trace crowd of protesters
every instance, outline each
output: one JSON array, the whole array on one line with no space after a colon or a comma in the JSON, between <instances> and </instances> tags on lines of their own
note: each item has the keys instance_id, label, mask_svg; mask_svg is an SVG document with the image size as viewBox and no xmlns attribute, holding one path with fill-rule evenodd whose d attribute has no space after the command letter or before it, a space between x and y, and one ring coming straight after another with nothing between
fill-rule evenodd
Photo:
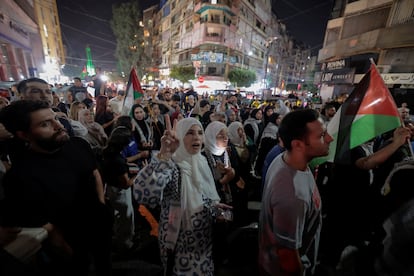
<instances>
[{"instance_id":1,"label":"crowd of protesters","mask_svg":"<svg viewBox=\"0 0 414 276\"><path fill-rule=\"evenodd\" d=\"M235 256L247 255L256 275L373 275L411 275L414 271L410 247L413 243L413 189L409 184L414 167L411 154L412 123L407 105L403 104L399 109L404 125L357 147L350 152L350 162L346 164L323 163L315 167L309 165L313 158L327 155L333 138L325 130L341 104L334 101L325 104L321 110L314 110L312 106L279 99L267 102L246 102L239 93L219 94L214 99L197 93L191 88L148 88L134 103L128 114L123 113L125 90L105 89L105 83L97 82L92 96L83 85L80 78L76 78L62 101L49 84L41 79L34 78L21 81L17 87L20 98L13 101L1 98L0 125L0 246L4 247L14 241L22 228L44 228L48 235L34 261L22 263L4 250L0 251L0 272L17 272L47 275L88 275L92 269L96 275L110 275L113 255L127 253L143 241L137 237L136 224L146 223L137 207L142 204L155 219L158 229L160 259L165 275L213 275L231 261L240 262ZM256 248L244 248L231 241L241 229L254 229ZM260 208L250 208L255 202Z\"/></svg>"}]
</instances>

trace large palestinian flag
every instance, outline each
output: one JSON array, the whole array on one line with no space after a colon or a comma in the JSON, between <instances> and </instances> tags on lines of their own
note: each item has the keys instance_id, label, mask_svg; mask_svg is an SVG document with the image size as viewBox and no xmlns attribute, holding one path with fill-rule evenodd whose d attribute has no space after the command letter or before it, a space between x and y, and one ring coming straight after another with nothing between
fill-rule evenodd
<instances>
[{"instance_id":1,"label":"large palestinian flag","mask_svg":"<svg viewBox=\"0 0 414 276\"><path fill-rule=\"evenodd\" d=\"M129 115L131 108L135 101L135 99L137 99L143 96L143 91L136 72L135 68L132 68L132 69L129 76L129 80L127 85L126 94L124 100L122 111L123 116L124 115Z\"/></svg>"},{"instance_id":2,"label":"large palestinian flag","mask_svg":"<svg viewBox=\"0 0 414 276\"><path fill-rule=\"evenodd\" d=\"M348 163L350 150L388 131L389 131L402 125L397 107L389 91L374 64L372 64L370 70L359 83L329 123L327 127L327 132L335 139L330 145L330 152L327 158L320 158L318 163L325 161L329 161L337 163Z\"/></svg>"}]
</instances>

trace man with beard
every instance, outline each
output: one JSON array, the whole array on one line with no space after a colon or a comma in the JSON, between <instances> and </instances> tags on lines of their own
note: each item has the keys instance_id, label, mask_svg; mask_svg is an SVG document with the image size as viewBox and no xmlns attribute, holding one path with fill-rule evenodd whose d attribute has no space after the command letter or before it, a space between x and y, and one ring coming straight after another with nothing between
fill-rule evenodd
<instances>
[{"instance_id":1,"label":"man with beard","mask_svg":"<svg viewBox=\"0 0 414 276\"><path fill-rule=\"evenodd\" d=\"M36 78L30 78L25 80L24 80L19 83L17 88L23 100L33 100L31 101L38 100L43 101L48 103L51 108L53 101L52 91L50 88L48 83L42 79ZM69 121L65 117L59 116L59 120L60 122L68 132L69 136L74 136L73 130Z\"/></svg>"},{"instance_id":2,"label":"man with beard","mask_svg":"<svg viewBox=\"0 0 414 276\"><path fill-rule=\"evenodd\" d=\"M321 212L321 199L312 173L307 165L314 157L327 155L329 151L329 144L334 140L326 131L325 127L318 114L315 110L305 109L291 112L284 117L279 127L279 135L286 150L275 158L270 165L266 174L260 217L259 234L259 263L260 275L313 275L316 263L322 219Z\"/></svg>"},{"instance_id":3,"label":"man with beard","mask_svg":"<svg viewBox=\"0 0 414 276\"><path fill-rule=\"evenodd\" d=\"M104 204L103 187L94 156L87 142L80 138L70 138L54 112L46 101L32 101L22 100L15 102L0 112L0 121L13 136L17 143L20 153L13 161L12 167L7 173L4 179L4 198L0 203L0 225L10 227L44 227L48 232L49 236L43 247L50 260L47 266L47 271L61 275L87 275L90 261L88 257L92 256L95 269L97 275L109 275L111 270L110 263L111 220Z\"/></svg>"}]
</instances>

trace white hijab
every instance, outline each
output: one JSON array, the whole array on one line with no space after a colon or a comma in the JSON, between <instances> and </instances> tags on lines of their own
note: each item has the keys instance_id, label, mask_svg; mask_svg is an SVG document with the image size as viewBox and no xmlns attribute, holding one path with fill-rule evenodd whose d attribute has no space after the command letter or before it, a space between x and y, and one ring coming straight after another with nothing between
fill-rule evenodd
<instances>
[{"instance_id":1,"label":"white hijab","mask_svg":"<svg viewBox=\"0 0 414 276\"><path fill-rule=\"evenodd\" d=\"M197 120L193 118L184 118L177 123L176 132L177 137L180 143L178 148L173 155L172 158L179 167L181 174L181 206L184 217L185 218L184 223L189 222L192 215L201 211L204 205L202 195L212 200L213 202L217 203L221 200L216 190L215 183L206 158L199 152L195 154L189 154L185 148L183 140L189 129L194 125L198 125L202 131L203 129L201 123Z\"/></svg>"},{"instance_id":2,"label":"white hijab","mask_svg":"<svg viewBox=\"0 0 414 276\"><path fill-rule=\"evenodd\" d=\"M219 121L214 121L209 124L208 125L205 131L205 149L209 151L213 154L217 156L221 156L227 148L221 148L217 146L217 138L216 138L219 132L224 129L227 129L227 126L223 123Z\"/></svg>"},{"instance_id":3,"label":"white hijab","mask_svg":"<svg viewBox=\"0 0 414 276\"><path fill-rule=\"evenodd\" d=\"M237 146L243 146L243 140L241 136L240 138L239 131L238 133L239 128L243 128L243 125L239 122L232 122L228 127L228 131L229 139L231 143Z\"/></svg>"}]
</instances>

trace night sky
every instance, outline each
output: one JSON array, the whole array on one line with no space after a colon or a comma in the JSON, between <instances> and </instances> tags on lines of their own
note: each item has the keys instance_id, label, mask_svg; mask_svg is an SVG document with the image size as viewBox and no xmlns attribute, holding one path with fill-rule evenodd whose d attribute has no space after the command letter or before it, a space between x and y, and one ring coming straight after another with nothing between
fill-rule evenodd
<instances>
[{"instance_id":1,"label":"night sky","mask_svg":"<svg viewBox=\"0 0 414 276\"><path fill-rule=\"evenodd\" d=\"M286 24L288 31L297 41L300 41L311 47L313 50L317 50L322 47L326 28L326 25L333 7L333 0L273 0L273 10L278 18L284 23Z\"/></svg>"},{"instance_id":2,"label":"night sky","mask_svg":"<svg viewBox=\"0 0 414 276\"><path fill-rule=\"evenodd\" d=\"M85 64L86 60L85 48L88 44L91 48L95 66L99 66L106 70L111 70L116 68L114 53L116 45L116 41L109 24L112 16L112 5L116 3L128 2L130 0L59 0L57 2L62 32L63 41L67 48L67 63L77 65ZM322 45L326 26L333 4L333 0L273 0L273 9L279 19L286 24L289 32L296 40L304 43L312 48L315 54ZM139 0L140 6L144 9L154 4L159 3L159 0Z\"/></svg>"}]
</instances>

